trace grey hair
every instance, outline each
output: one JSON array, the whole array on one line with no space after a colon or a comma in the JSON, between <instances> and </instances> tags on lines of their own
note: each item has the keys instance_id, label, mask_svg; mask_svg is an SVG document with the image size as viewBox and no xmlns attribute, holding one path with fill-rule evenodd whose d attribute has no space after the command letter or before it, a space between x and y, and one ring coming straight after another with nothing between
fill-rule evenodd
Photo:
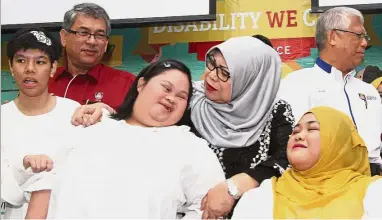
<instances>
[{"instance_id":1,"label":"grey hair","mask_svg":"<svg viewBox=\"0 0 382 220\"><path fill-rule=\"evenodd\" d=\"M320 17L317 22L316 29L316 33L315 37L318 50L321 51L325 46L325 42L327 39L327 32L334 29L348 29L351 23L350 18L353 17L359 17L362 23L364 23L364 18L361 12L355 9L347 7L337 7L330 9L323 13Z\"/></svg>"},{"instance_id":2,"label":"grey hair","mask_svg":"<svg viewBox=\"0 0 382 220\"><path fill-rule=\"evenodd\" d=\"M73 8L66 12L64 16L64 20L62 26L63 29L70 29L75 21L76 18L78 14L89 16L93 17L97 19L101 18L105 21L106 27L106 34L109 35L111 28L110 19L106 11L100 6L96 4L92 3L81 3L83 4L78 4L73 7Z\"/></svg>"}]
</instances>

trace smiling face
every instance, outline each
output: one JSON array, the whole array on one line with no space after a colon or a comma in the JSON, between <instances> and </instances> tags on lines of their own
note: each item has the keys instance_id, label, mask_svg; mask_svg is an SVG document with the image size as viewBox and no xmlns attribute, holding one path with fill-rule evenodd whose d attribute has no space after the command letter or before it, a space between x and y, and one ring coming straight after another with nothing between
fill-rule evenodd
<instances>
[{"instance_id":1,"label":"smiling face","mask_svg":"<svg viewBox=\"0 0 382 220\"><path fill-rule=\"evenodd\" d=\"M12 61L10 61L10 67L11 73L15 80L16 84L17 84L21 94L30 97L35 97L40 95L48 91L48 86L49 78L52 77L56 70L57 62L51 63L50 59L46 53L36 49L28 49L26 50L20 50L17 52L15 54Z\"/></svg>"},{"instance_id":2,"label":"smiling face","mask_svg":"<svg viewBox=\"0 0 382 220\"><path fill-rule=\"evenodd\" d=\"M204 75L205 75L205 94L208 99L215 102L220 103L229 103L231 100L231 88L232 80L229 76L229 70L226 62L221 52L215 51L207 56L206 63L206 67Z\"/></svg>"},{"instance_id":3,"label":"smiling face","mask_svg":"<svg viewBox=\"0 0 382 220\"><path fill-rule=\"evenodd\" d=\"M330 39L330 43L335 47L338 53L338 59L342 59L341 60L344 66L348 70L353 70L362 63L368 42L365 38L361 38L355 34L347 32L339 31L331 31ZM343 30L354 32L357 33L366 34L366 31L362 23L360 18L355 16L351 16L353 17L349 17L350 23L349 27Z\"/></svg>"},{"instance_id":4,"label":"smiling face","mask_svg":"<svg viewBox=\"0 0 382 220\"><path fill-rule=\"evenodd\" d=\"M139 94L134 105L132 117L128 121L129 123L136 124L143 126L154 127L159 127L175 125L182 117L186 109L190 84L186 74L176 69L171 69L160 74L152 78L147 82L142 78L139 79L137 88Z\"/></svg>"},{"instance_id":5,"label":"smiling face","mask_svg":"<svg viewBox=\"0 0 382 220\"><path fill-rule=\"evenodd\" d=\"M303 116L299 122L295 127L289 139L287 147L287 156L290 163L296 170L303 171L307 170L314 166L318 162L320 155L320 148L321 144L320 137L320 125L316 117L312 113L308 113Z\"/></svg>"},{"instance_id":6,"label":"smiling face","mask_svg":"<svg viewBox=\"0 0 382 220\"><path fill-rule=\"evenodd\" d=\"M93 36L88 37L86 36L81 36L74 33L70 33L66 30L61 30L60 34L62 46L64 47L67 54L68 62L73 65L82 68L90 68L98 64L101 60L107 48L108 40L106 39L97 39ZM105 21L101 18L96 18L89 16L78 14L71 28L72 31L87 32L93 34L99 34L106 35L107 27Z\"/></svg>"}]
</instances>

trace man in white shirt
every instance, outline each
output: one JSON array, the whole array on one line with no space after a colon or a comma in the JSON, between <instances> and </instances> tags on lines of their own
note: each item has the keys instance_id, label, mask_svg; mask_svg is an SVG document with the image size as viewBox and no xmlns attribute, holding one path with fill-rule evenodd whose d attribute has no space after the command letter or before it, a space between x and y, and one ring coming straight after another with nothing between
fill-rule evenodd
<instances>
[{"instance_id":1,"label":"man in white shirt","mask_svg":"<svg viewBox=\"0 0 382 220\"><path fill-rule=\"evenodd\" d=\"M1 185L1 196L6 208L4 218L16 219L33 218L33 219L46 218L50 197L50 192L53 180L49 174L45 172L35 174L30 170L26 170L27 166L23 165L23 158L27 155L47 155L53 159L69 150L68 140L73 139L75 127L71 125L70 118L76 108L80 106L77 102L71 100L53 96L48 93L48 82L55 72L61 51L60 45L46 30L37 29L26 29L18 31L8 43L7 48L7 53L9 60L10 71L19 89L19 96L14 100L1 106ZM34 168L33 172L40 172ZM38 168L42 168L40 162ZM32 164L38 162L34 160Z\"/></svg>"},{"instance_id":2,"label":"man in white shirt","mask_svg":"<svg viewBox=\"0 0 382 220\"><path fill-rule=\"evenodd\" d=\"M382 128L380 123L381 119L382 109L380 104L381 100L377 91L370 85L354 77L355 68L361 64L368 42L369 38L363 25L364 19L361 13L357 10L345 7L337 7L329 10L322 14L317 23L316 36L316 41L319 52L319 56L313 68L307 68L293 72L282 81L279 93L282 99L286 100L292 107L294 116L298 119L307 111L312 108L318 106L330 106L342 111L349 115L355 124L361 136L364 140L368 148L371 167L373 174L381 174L382 160L380 154L381 143L380 136Z\"/></svg>"}]
</instances>

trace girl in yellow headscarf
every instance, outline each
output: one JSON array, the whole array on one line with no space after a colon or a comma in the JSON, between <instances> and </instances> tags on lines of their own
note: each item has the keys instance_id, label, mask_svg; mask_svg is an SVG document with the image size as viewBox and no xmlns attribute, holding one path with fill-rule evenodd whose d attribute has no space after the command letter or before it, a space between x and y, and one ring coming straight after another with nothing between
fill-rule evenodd
<instances>
[{"instance_id":1,"label":"girl in yellow headscarf","mask_svg":"<svg viewBox=\"0 0 382 220\"><path fill-rule=\"evenodd\" d=\"M343 113L329 107L317 107L305 114L296 126L289 140L287 148L288 159L292 167L279 178L274 178L264 182L261 186L246 193L236 207L234 212L233 219L263 218L290 219L298 218L337 219L382 218L380 210L380 201L382 193L382 180L379 176L371 177L367 149L350 118Z\"/></svg>"}]
</instances>

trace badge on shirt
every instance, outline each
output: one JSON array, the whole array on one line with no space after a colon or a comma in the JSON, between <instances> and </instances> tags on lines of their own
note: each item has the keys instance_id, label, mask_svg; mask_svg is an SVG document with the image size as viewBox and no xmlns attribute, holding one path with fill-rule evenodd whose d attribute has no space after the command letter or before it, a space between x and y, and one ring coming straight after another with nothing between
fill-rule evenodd
<instances>
[{"instance_id":1,"label":"badge on shirt","mask_svg":"<svg viewBox=\"0 0 382 220\"><path fill-rule=\"evenodd\" d=\"M365 105L366 110L367 109L368 103L367 104L367 99L365 95L361 93L359 93L359 98L364 101Z\"/></svg>"},{"instance_id":2,"label":"badge on shirt","mask_svg":"<svg viewBox=\"0 0 382 220\"><path fill-rule=\"evenodd\" d=\"M98 102L102 100L104 94L102 93L104 92L96 92L95 95L95 100Z\"/></svg>"},{"instance_id":3,"label":"badge on shirt","mask_svg":"<svg viewBox=\"0 0 382 220\"><path fill-rule=\"evenodd\" d=\"M368 96L367 94L366 99L367 100L371 100L369 101L376 100L377 100L377 97L375 96Z\"/></svg>"}]
</instances>

